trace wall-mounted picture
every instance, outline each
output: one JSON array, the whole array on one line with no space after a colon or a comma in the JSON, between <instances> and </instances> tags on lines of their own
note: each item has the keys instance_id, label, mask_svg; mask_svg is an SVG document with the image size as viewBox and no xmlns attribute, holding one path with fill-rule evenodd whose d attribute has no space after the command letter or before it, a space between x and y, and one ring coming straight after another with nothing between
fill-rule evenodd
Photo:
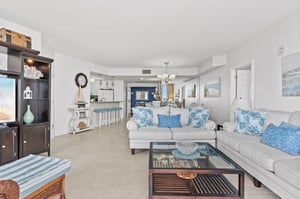
<instances>
[{"instance_id":1,"label":"wall-mounted picture","mask_svg":"<svg viewBox=\"0 0 300 199\"><path fill-rule=\"evenodd\" d=\"M136 100L148 100L148 91L136 91Z\"/></svg>"},{"instance_id":2,"label":"wall-mounted picture","mask_svg":"<svg viewBox=\"0 0 300 199\"><path fill-rule=\"evenodd\" d=\"M205 83L204 88L204 97L219 97L220 95L220 83L219 78L214 78L216 79L213 79Z\"/></svg>"},{"instance_id":3,"label":"wall-mounted picture","mask_svg":"<svg viewBox=\"0 0 300 199\"><path fill-rule=\"evenodd\" d=\"M300 96L300 52L294 54L288 55L282 58L282 95L285 96Z\"/></svg>"},{"instance_id":4,"label":"wall-mounted picture","mask_svg":"<svg viewBox=\"0 0 300 199\"><path fill-rule=\"evenodd\" d=\"M196 98L196 85L195 84L193 85L187 86L187 98Z\"/></svg>"}]
</instances>

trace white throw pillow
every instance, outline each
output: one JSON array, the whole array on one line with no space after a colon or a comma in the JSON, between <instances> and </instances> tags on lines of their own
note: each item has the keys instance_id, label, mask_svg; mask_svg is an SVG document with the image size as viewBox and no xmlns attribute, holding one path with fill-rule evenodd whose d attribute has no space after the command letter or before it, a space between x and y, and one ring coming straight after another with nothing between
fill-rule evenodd
<instances>
[{"instance_id":1,"label":"white throw pillow","mask_svg":"<svg viewBox=\"0 0 300 199\"><path fill-rule=\"evenodd\" d=\"M153 108L153 117L152 121L153 125L158 125L158 114L163 115L169 115L169 107L161 107L157 108Z\"/></svg>"},{"instance_id":2,"label":"white throw pillow","mask_svg":"<svg viewBox=\"0 0 300 199\"><path fill-rule=\"evenodd\" d=\"M170 110L170 115L175 115L179 114L181 115L180 117L180 121L182 126L187 126L189 121L189 111L188 109L178 108L171 107Z\"/></svg>"}]
</instances>

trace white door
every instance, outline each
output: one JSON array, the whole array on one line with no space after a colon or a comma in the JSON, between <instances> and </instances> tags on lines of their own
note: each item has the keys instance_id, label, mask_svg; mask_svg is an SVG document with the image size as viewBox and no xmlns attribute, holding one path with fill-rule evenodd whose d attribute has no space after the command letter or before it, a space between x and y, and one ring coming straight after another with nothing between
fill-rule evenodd
<instances>
[{"instance_id":1,"label":"white door","mask_svg":"<svg viewBox=\"0 0 300 199\"><path fill-rule=\"evenodd\" d=\"M249 104L251 104L251 92L252 94L251 87L251 70L239 69L237 69L236 84L237 82L236 89L236 98L239 99L244 99L248 100Z\"/></svg>"},{"instance_id":2,"label":"white door","mask_svg":"<svg viewBox=\"0 0 300 199\"><path fill-rule=\"evenodd\" d=\"M238 66L238 67L231 70L231 92L230 96L231 98L231 102L235 101L233 100L242 98L243 99L247 99L250 105L251 110L255 107L254 102L254 63L252 60L251 62L243 65Z\"/></svg>"}]
</instances>

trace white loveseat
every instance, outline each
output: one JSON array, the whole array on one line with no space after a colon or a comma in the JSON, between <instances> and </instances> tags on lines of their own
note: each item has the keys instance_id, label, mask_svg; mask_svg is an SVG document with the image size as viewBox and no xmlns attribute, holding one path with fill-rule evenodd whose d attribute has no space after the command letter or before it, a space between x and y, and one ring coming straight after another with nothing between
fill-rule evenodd
<instances>
[{"instance_id":1,"label":"white loveseat","mask_svg":"<svg viewBox=\"0 0 300 199\"><path fill-rule=\"evenodd\" d=\"M150 142L157 141L166 141L164 142L173 141L186 141L203 142L207 142L215 146L215 141L216 137L215 130L216 125L214 121L208 120L202 128L195 128L189 125L188 124L189 117L189 113L188 109L176 108L170 107L162 107L158 108L153 108L153 120L152 118L153 125L145 127L139 127L133 116L126 124L126 126L129 132L129 145L132 154L135 154L135 149L149 149L150 145ZM182 125L182 128L158 128L158 114L165 115L171 115L180 114L180 121Z\"/></svg>"},{"instance_id":2,"label":"white loveseat","mask_svg":"<svg viewBox=\"0 0 300 199\"><path fill-rule=\"evenodd\" d=\"M223 124L224 131L217 131L217 148L223 152L231 158L250 174L254 179L255 186L260 186L261 182L279 196L285 199L300 199L300 155L290 155L282 151L262 143L261 144L260 137L244 134L234 132L235 124L227 122ZM278 125L282 122L287 122L295 125L300 126L300 113L299 111L291 113L279 111L270 111L265 121L265 128L271 123Z\"/></svg>"}]
</instances>

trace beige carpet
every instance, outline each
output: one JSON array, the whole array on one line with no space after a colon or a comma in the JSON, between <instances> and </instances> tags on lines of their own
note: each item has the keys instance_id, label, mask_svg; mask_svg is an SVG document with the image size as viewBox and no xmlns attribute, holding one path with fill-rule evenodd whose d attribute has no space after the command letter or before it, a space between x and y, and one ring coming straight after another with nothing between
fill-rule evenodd
<instances>
[{"instance_id":1,"label":"beige carpet","mask_svg":"<svg viewBox=\"0 0 300 199\"><path fill-rule=\"evenodd\" d=\"M131 155L128 142L128 133L125 127L125 121L117 125L113 125L108 127L97 128L93 130L79 133L75 135L71 134L56 137L52 140L51 147L51 155L58 157L71 159L72 163L71 172L66 175L66 195L67 199L128 199L148 199L148 150L138 150L135 155ZM250 178L246 176L245 199L278 199L278 197L264 187L258 188L254 187Z\"/></svg>"}]
</instances>

